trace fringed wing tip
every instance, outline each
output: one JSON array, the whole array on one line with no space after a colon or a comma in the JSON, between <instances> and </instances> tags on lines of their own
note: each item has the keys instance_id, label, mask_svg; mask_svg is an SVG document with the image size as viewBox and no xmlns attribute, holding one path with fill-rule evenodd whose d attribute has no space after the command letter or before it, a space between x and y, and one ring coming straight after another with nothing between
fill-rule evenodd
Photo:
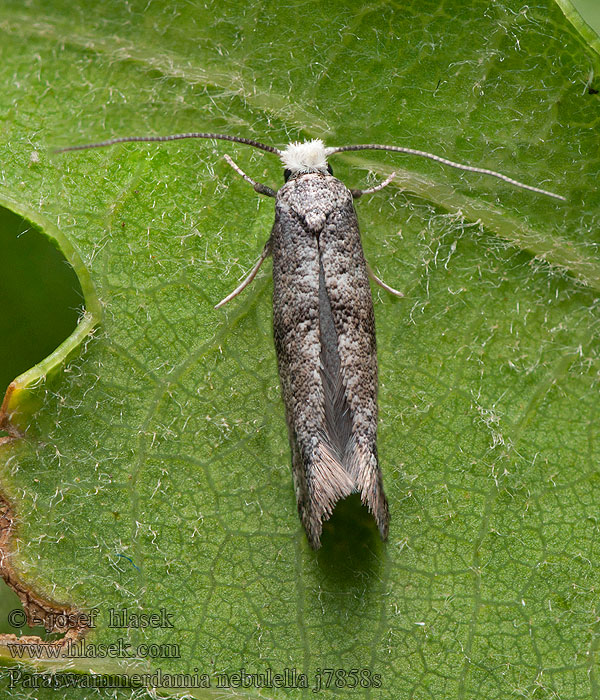
<instances>
[{"instance_id":1,"label":"fringed wing tip","mask_svg":"<svg viewBox=\"0 0 600 700\"><path fill-rule=\"evenodd\" d=\"M362 502L373 516L377 524L382 541L386 541L388 536L390 515L387 499L384 492L381 472L378 462L376 447L367 448L356 443L350 462L351 473L356 477L356 489L360 494Z\"/></svg>"},{"instance_id":2,"label":"fringed wing tip","mask_svg":"<svg viewBox=\"0 0 600 700\"><path fill-rule=\"evenodd\" d=\"M381 485L378 485L377 491L374 495L374 499L361 499L363 504L367 506L369 511L373 516L377 524L382 541L387 541L389 530L389 510L387 501Z\"/></svg>"},{"instance_id":3,"label":"fringed wing tip","mask_svg":"<svg viewBox=\"0 0 600 700\"><path fill-rule=\"evenodd\" d=\"M329 519L337 502L351 494L355 489L354 481L344 468L332 451L325 443L320 442L317 446L307 472L310 476L307 480L307 498L300 514L309 541L313 549L318 549L321 545L320 540L323 522Z\"/></svg>"},{"instance_id":4,"label":"fringed wing tip","mask_svg":"<svg viewBox=\"0 0 600 700\"><path fill-rule=\"evenodd\" d=\"M315 511L307 507L301 514L302 521L309 543L314 550L320 549L321 545L320 539L324 523L330 518L337 501L332 506L331 512L327 513L323 512L321 517L315 515ZM387 502L384 496L384 504L375 512L368 502L363 502L375 520L382 541L387 541L389 532L389 512ZM338 500L342 500L345 496L341 496Z\"/></svg>"},{"instance_id":5,"label":"fringed wing tip","mask_svg":"<svg viewBox=\"0 0 600 700\"><path fill-rule=\"evenodd\" d=\"M360 493L362 502L374 517L383 541L387 540L389 528L389 508L384 492L380 473L377 466L374 479L366 479L371 483L356 483L325 444L319 442L310 472L311 477L308 481L307 499L299 505L300 516L310 544L315 551L321 547L320 539L324 522L330 518L338 501L356 492Z\"/></svg>"}]
</instances>

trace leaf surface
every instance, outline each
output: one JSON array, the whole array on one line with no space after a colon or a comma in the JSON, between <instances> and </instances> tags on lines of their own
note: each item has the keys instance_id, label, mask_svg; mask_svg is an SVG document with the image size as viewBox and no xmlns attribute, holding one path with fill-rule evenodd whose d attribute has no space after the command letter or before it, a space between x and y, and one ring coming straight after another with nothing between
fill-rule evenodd
<instances>
[{"instance_id":1,"label":"leaf surface","mask_svg":"<svg viewBox=\"0 0 600 700\"><path fill-rule=\"evenodd\" d=\"M424 698L589 697L597 685L599 378L598 95L588 90L599 60L552 2L482 1L426 1L409 5L349 3L5 3L0 17L4 131L0 203L31 220L57 242L80 276L88 311L77 332L56 355L22 379L9 405L26 439L2 447L2 487L19 515L13 562L25 582L56 600L100 611L89 643L178 644L179 655L133 661L98 656L74 661L76 670L209 674L212 696L222 673L304 673L311 689L321 677L323 697ZM281 146L293 139L321 137L330 144L387 143L407 146L494 170L567 196L565 204L420 159L366 152L332 158L335 172L350 188L371 185L400 167L395 186L357 202L366 255L376 273L407 296L401 301L374 287L380 368L380 455L392 519L389 543L381 544L368 517L349 503L340 507L318 553L311 552L297 517L271 331L270 262L250 288L220 311L212 306L233 289L258 256L273 224L273 202L259 197L222 160L228 152L248 174L274 187L283 180L277 159L243 146L198 141L123 146L54 156L51 148L126 135L202 131L229 132ZM111 628L110 609L150 614L165 610L174 627ZM288 687L263 687L263 697L312 697L288 676ZM238 694L253 697L259 679Z\"/></svg>"}]
</instances>

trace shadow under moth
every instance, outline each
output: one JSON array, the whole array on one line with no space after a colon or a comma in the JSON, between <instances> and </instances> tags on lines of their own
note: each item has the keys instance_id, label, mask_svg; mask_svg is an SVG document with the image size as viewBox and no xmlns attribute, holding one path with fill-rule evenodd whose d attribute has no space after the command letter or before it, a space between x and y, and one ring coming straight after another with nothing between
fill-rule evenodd
<instances>
[{"instance_id":1,"label":"shadow under moth","mask_svg":"<svg viewBox=\"0 0 600 700\"><path fill-rule=\"evenodd\" d=\"M526 185L494 171L457 163L429 153L404 147L371 144L326 148L320 139L288 145L284 151L246 138L212 133L187 133L160 137L127 137L61 149L67 151L101 147L126 142L160 142L191 138L217 139L241 143L278 155L284 164L285 183L277 192L247 176L227 155L227 162L260 193L275 198L275 219L271 234L256 265L241 284L216 306L220 307L234 297L253 280L266 257L273 256L273 321L275 345L292 455L292 468L299 515L312 548L319 549L323 522L330 517L337 502L356 491L373 516L383 540L388 537L389 511L377 454L377 366L374 312L368 276L391 293L403 296L376 277L365 262L353 199L378 191L391 182L395 172L378 185L366 190L350 190L334 176L327 159L332 154L348 151L381 150L425 157L458 169L494 176L512 185L561 200L565 198L534 186Z\"/></svg>"}]
</instances>

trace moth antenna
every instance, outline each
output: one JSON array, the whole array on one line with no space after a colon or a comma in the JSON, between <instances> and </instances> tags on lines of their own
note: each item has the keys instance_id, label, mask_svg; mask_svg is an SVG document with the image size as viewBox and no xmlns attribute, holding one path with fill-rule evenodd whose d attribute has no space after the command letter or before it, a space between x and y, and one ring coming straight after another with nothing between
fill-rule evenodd
<instances>
[{"instance_id":1,"label":"moth antenna","mask_svg":"<svg viewBox=\"0 0 600 700\"><path fill-rule=\"evenodd\" d=\"M245 144L281 156L281 151L273 146L267 145L251 139L223 134L202 132L192 132L163 136L143 136L121 137L93 143L71 146L60 148L55 151L59 153L105 147L121 143L132 142L163 142L195 138L223 140Z\"/></svg>"},{"instance_id":2,"label":"moth antenna","mask_svg":"<svg viewBox=\"0 0 600 700\"><path fill-rule=\"evenodd\" d=\"M566 201L565 197L537 187L525 184L493 170L458 163L431 153L415 149L397 146L392 146L377 144L366 144L362 145L356 145L328 148L327 155L343 152L365 150L379 150L395 152L423 157L457 169L491 176L497 178L514 186L551 197L559 200Z\"/></svg>"}]
</instances>

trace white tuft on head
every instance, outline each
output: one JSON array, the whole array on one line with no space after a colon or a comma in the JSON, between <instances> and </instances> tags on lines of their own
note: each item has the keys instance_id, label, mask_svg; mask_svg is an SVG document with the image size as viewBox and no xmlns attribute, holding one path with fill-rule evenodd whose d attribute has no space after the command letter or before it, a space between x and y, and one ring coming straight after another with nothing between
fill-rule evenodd
<instances>
[{"instance_id":1,"label":"white tuft on head","mask_svg":"<svg viewBox=\"0 0 600 700\"><path fill-rule=\"evenodd\" d=\"M286 169L290 170L293 176L300 173L310 173L314 172L327 173L328 164L327 159L330 149L326 148L320 138L305 142L291 142L281 154L281 159Z\"/></svg>"}]
</instances>

